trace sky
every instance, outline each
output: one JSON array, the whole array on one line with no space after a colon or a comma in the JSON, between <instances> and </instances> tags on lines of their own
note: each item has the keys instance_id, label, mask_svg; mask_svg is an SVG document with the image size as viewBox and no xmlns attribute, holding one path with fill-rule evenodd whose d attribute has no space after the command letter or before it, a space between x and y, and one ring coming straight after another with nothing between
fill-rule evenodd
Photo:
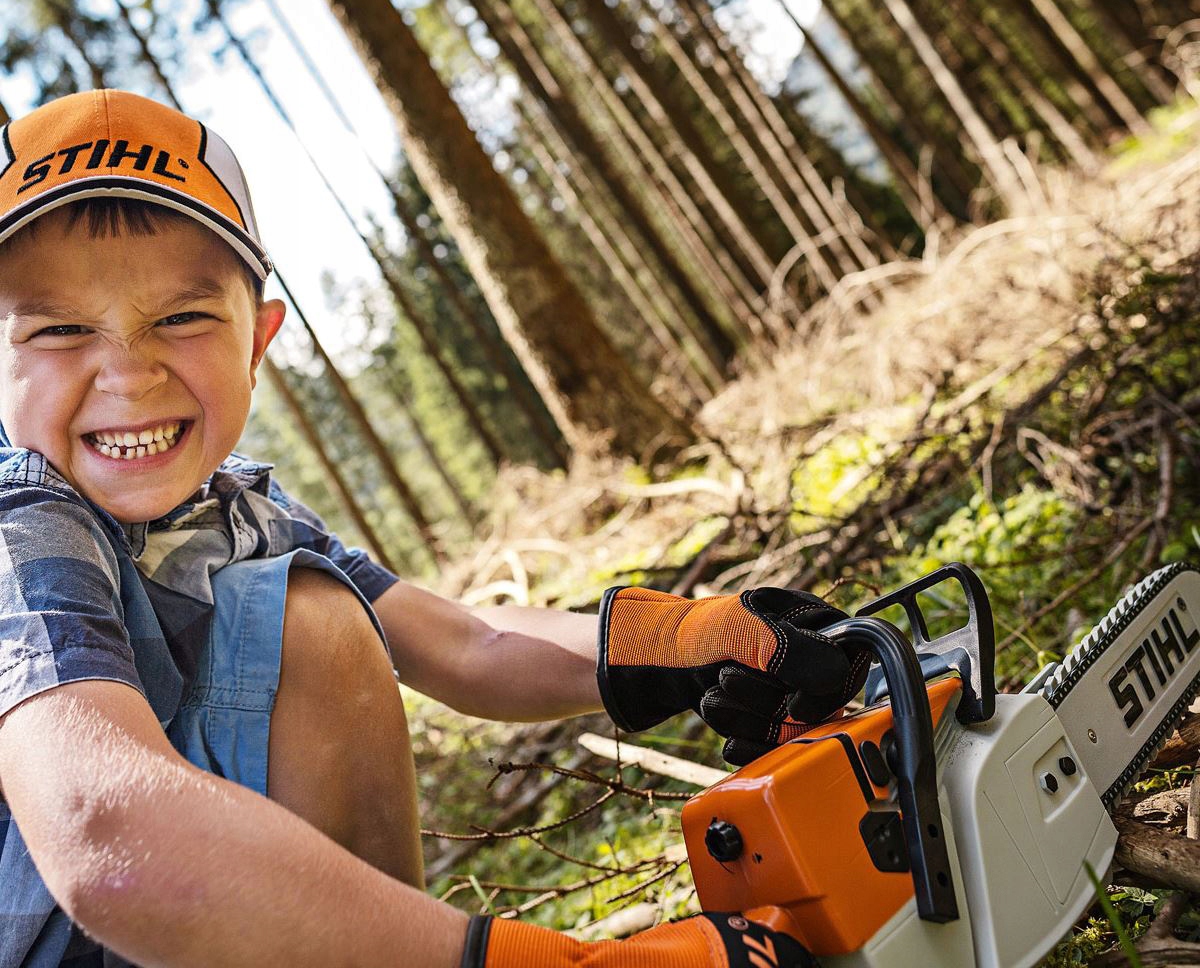
<instances>
[{"instance_id":1,"label":"sky","mask_svg":"<svg viewBox=\"0 0 1200 968\"><path fill-rule=\"evenodd\" d=\"M296 126L299 137L287 128L233 50L218 61L209 56L216 32L199 45L177 93L186 111L206 123L232 146L246 172L264 242L280 272L329 350L343 353L362 341L356 318L329 304L321 279L329 274L343 290L378 283L378 272L359 237L318 174L319 167L361 227L367 227L363 212L390 213L391 201L367 158L389 171L400 147L391 119L375 87L324 0L275 0L248 0L236 10L231 24L240 37L252 37L255 58ZM727 27L754 23L759 27L743 37L748 65L769 91L777 90L803 41L778 0L731 0L721 15ZM280 12L339 100L356 133L349 133L306 69L274 11ZM15 115L30 107L31 86L0 77L0 99ZM475 125L506 113L487 101L472 102L467 115ZM817 0L784 0L804 23L815 15ZM283 296L276 278L268 282L267 296ZM91 6L99 12L115 0L91 0Z\"/></svg>"}]
</instances>

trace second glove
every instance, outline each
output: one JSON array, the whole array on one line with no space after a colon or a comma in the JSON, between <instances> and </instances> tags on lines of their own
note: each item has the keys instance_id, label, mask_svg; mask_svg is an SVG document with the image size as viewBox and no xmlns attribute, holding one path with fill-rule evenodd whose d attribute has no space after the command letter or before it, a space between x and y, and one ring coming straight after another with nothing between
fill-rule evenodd
<instances>
[{"instance_id":1,"label":"second glove","mask_svg":"<svg viewBox=\"0 0 1200 968\"><path fill-rule=\"evenodd\" d=\"M862 685L871 656L864 652L847 652L819 631L847 615L810 593L769 587L757 588L735 595L690 600L650 589L623 586L606 591L600 610L597 676L606 711L620 729L643 730L687 709L694 709L721 734L732 737L725 754L732 762L742 762L799 733L802 725L788 716L788 706L804 722L818 722L838 710Z\"/></svg>"}]
</instances>

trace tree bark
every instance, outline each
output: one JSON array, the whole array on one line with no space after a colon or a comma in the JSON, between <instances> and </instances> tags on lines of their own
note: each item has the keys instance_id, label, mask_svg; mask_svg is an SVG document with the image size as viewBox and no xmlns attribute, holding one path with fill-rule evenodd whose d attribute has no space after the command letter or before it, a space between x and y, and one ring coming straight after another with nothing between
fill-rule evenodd
<instances>
[{"instance_id":1,"label":"tree bark","mask_svg":"<svg viewBox=\"0 0 1200 968\"><path fill-rule=\"evenodd\" d=\"M1174 834L1166 833L1127 817L1118 816L1113 819L1119 835L1115 857L1116 862L1129 870L1148 876L1165 885L1196 893L1200 891L1200 842Z\"/></svg>"},{"instance_id":2,"label":"tree bark","mask_svg":"<svg viewBox=\"0 0 1200 968\"><path fill-rule=\"evenodd\" d=\"M610 70L628 83L642 102L652 102L647 113L656 120L660 142L670 150L681 146L690 152L709 174L716 188L728 201L742 223L768 253L779 235L769 219L762 219L751 199L752 193L739 189L737 177L731 177L730 165L724 162L723 153L714 149L714 139L702 133L694 106L683 99L665 75L635 42L640 32L602 0L574 0L575 8L587 17L587 32L598 52L597 56L614 62ZM781 220L786 218L769 193L777 191L773 183L763 184L761 166L756 170L742 163Z\"/></svg>"},{"instance_id":3,"label":"tree bark","mask_svg":"<svg viewBox=\"0 0 1200 968\"><path fill-rule=\"evenodd\" d=\"M1024 66L982 16L978 16L963 4L960 20L966 25L985 54L1008 80L1020 98L1040 119L1053 140L1058 144L1069 160L1085 171L1096 171L1099 163L1095 154L1071 123L1039 88L1037 78L1031 76Z\"/></svg>"},{"instance_id":4,"label":"tree bark","mask_svg":"<svg viewBox=\"0 0 1200 968\"><path fill-rule=\"evenodd\" d=\"M854 51L859 65L872 78L874 95L890 110L892 123L900 130L910 129L931 153L935 166L945 183L942 196L960 219L968 218L968 203L978 177L967 166L961 156L961 147L957 141L949 147L943 135L928 123L921 105L914 103L906 96L902 86L881 72L880 67L886 62L885 55L867 43L867 35L871 31L858 32L835 2L827 2L823 7L845 43ZM877 23L877 27L897 33L893 43L900 43L898 28L892 22Z\"/></svg>"},{"instance_id":5,"label":"tree bark","mask_svg":"<svg viewBox=\"0 0 1200 968\"><path fill-rule=\"evenodd\" d=\"M818 246L812 239L830 226L805 185L791 183L770 155L762 153L770 141L770 133L747 117L739 124L724 97L711 86L679 42L659 20L655 10L645 11L655 35L686 81L691 85L788 232L792 239L806 254L809 267L826 293L835 286L839 277L858 268L843 248L835 252ZM785 196L785 191L794 195L801 203L805 217L803 221ZM605 0L588 0L589 4L607 12ZM647 71L646 65L635 57L631 64L636 69ZM616 21L615 15L608 11L608 17Z\"/></svg>"},{"instance_id":6,"label":"tree bark","mask_svg":"<svg viewBox=\"0 0 1200 968\"><path fill-rule=\"evenodd\" d=\"M210 11L220 24L229 42L235 49L286 126L295 134L305 155L337 206L375 262L385 282L402 308L411 305L383 250L364 235L356 219L317 161L300 138L294 122L241 39L232 29L224 16L218 0L206 0ZM447 361L436 341L423 336L422 344L447 382L455 398L463 410L468 424L487 450L493 463L498 465L505 460L504 450L463 382ZM418 312L405 310L409 320L420 333L430 329Z\"/></svg>"},{"instance_id":7,"label":"tree bark","mask_svg":"<svg viewBox=\"0 0 1200 968\"><path fill-rule=\"evenodd\" d=\"M590 51L576 37L565 19L550 0L532 0L554 36L588 80L591 91L605 107L624 136L628 138L635 152L649 164L670 198L685 214L688 222L701 237L713 231L713 226L671 166L668 158L644 131L629 109L608 83ZM737 238L738 249L750 262L752 267L747 271L718 240L707 247L717 272L723 275L736 295L750 308L748 320L756 336L765 335L761 322L766 318L757 304L771 277L773 263L747 231L697 160L687 150L675 153L687 173L700 187L704 202L716 212L723 226ZM636 74L627 78L632 87L636 82Z\"/></svg>"},{"instance_id":8,"label":"tree bark","mask_svg":"<svg viewBox=\"0 0 1200 968\"><path fill-rule=\"evenodd\" d=\"M879 258L860 237L858 229L870 218L870 214L847 212L834 196L780 114L777 106L763 91L742 60L734 44L721 30L705 0L681 0L678 8L690 32L699 40L707 40L714 49L712 69L738 111L755 130L771 160L783 177L784 183L791 186L819 234L832 233L841 251L843 271L878 265ZM802 185L809 201L797 190Z\"/></svg>"},{"instance_id":9,"label":"tree bark","mask_svg":"<svg viewBox=\"0 0 1200 968\"><path fill-rule=\"evenodd\" d=\"M1092 50L1051 0L1015 0L1015 7L1035 29L1061 65L1085 87L1114 124L1122 124L1136 131L1147 129L1145 120L1108 73L1100 64Z\"/></svg>"},{"instance_id":10,"label":"tree bark","mask_svg":"<svg viewBox=\"0 0 1200 968\"><path fill-rule=\"evenodd\" d=\"M567 457L557 427L548 424L540 402L529 390L527 374L511 360L505 346L499 345L472 307L467 305L466 299L435 253L426 232L422 229L405 199L385 177L384 181L392 198L394 209L425 266L432 270L441 285L442 294L473 336L490 364L503 378L517 408L524 416L530 428L559 467L565 467Z\"/></svg>"},{"instance_id":11,"label":"tree bark","mask_svg":"<svg viewBox=\"0 0 1200 968\"><path fill-rule=\"evenodd\" d=\"M363 145L361 136L293 29L276 0L266 0L267 6L294 50L344 128L359 144L362 155L389 193L396 213L425 266L433 272L442 286L442 292L456 312L460 321L468 327L493 368L504 377L507 387L513 395L513 402L524 415L530 427L558 466L565 466L567 455L561 438L524 372L500 337L496 337L479 317L476 307L468 306L466 299L434 252L427 233L419 224L408 199L397 189L393 179L378 166Z\"/></svg>"},{"instance_id":12,"label":"tree bark","mask_svg":"<svg viewBox=\"0 0 1200 968\"><path fill-rule=\"evenodd\" d=\"M331 6L367 66L395 120L416 174L445 221L479 284L495 318L548 405L565 438L576 448L588 447L588 434L610 434L615 449L638 458L669 440L684 441L691 435L641 386L601 332L583 296L569 280L522 209L508 184L495 170L392 0L330 0Z\"/></svg>"}]
</instances>

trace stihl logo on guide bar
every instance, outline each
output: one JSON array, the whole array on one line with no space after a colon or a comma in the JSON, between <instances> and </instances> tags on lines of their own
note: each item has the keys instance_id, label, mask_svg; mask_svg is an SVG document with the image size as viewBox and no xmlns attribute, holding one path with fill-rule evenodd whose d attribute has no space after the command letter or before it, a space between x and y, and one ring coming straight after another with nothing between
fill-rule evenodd
<instances>
[{"instance_id":1,"label":"stihl logo on guide bar","mask_svg":"<svg viewBox=\"0 0 1200 968\"><path fill-rule=\"evenodd\" d=\"M67 147L33 161L26 167L18 194L46 180L54 170L56 160L62 158L56 174L68 174L80 163L84 169L117 168L127 163L135 170L144 171L153 162L152 169L154 173L173 180L186 181L186 174L177 173L190 167L183 158L175 158L166 150L146 143L133 150L126 139L110 142L107 138ZM178 171L171 171L173 163Z\"/></svg>"},{"instance_id":2,"label":"stihl logo on guide bar","mask_svg":"<svg viewBox=\"0 0 1200 968\"><path fill-rule=\"evenodd\" d=\"M1129 655L1108 681L1108 687L1119 709L1124 711L1125 726L1132 727L1140 719L1144 711L1143 699L1148 703L1154 700L1157 688L1165 687L1177 671L1176 662L1182 667L1187 657L1200 641L1200 632L1193 626L1190 631L1186 631L1175 606L1171 606L1158 624ZM1187 611L1182 599L1177 599L1180 610Z\"/></svg>"}]
</instances>

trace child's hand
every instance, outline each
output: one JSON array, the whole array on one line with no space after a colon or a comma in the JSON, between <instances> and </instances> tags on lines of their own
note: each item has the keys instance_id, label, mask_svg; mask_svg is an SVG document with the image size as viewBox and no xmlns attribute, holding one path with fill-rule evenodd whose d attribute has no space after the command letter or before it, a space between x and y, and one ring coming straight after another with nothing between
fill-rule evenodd
<instances>
[{"instance_id":1,"label":"child's hand","mask_svg":"<svg viewBox=\"0 0 1200 968\"><path fill-rule=\"evenodd\" d=\"M691 600L648 589L629 587L611 589L605 594L600 611L598 676L605 707L619 728L642 730L691 707L715 729L730 738L724 753L731 762L743 763L804 731L803 723L788 716L788 705L806 724L822 721L838 710L861 686L871 659L866 651L847 652L819 631L846 617L845 613L809 593L768 587L754 589L738 595Z\"/></svg>"}]
</instances>

